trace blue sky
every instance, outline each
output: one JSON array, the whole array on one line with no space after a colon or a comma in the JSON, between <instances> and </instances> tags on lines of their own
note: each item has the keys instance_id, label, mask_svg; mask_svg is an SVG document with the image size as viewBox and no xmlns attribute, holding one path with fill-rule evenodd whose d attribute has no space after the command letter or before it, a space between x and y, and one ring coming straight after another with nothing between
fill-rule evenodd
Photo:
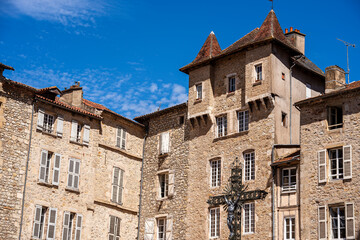
<instances>
[{"instance_id":1,"label":"blue sky","mask_svg":"<svg viewBox=\"0 0 360 240\"><path fill-rule=\"evenodd\" d=\"M57 85L61 90L79 80L84 89L84 97L88 99L102 104L130 118L170 106L187 100L188 76L177 70L193 60L210 32L214 30L222 50L255 28L260 26L271 8L271 4L268 0L236 1L193 1L95 0L1 0L0 17L0 62L15 67L15 72L5 71L4 76L38 88ZM338 65L346 69L346 48L337 38L356 44L356 48L350 48L350 81L360 80L360 0L326 1L304 0L300 1L274 0L274 10L283 29L293 26L306 34L306 48L305 55L323 70L330 65Z\"/></svg>"}]
</instances>

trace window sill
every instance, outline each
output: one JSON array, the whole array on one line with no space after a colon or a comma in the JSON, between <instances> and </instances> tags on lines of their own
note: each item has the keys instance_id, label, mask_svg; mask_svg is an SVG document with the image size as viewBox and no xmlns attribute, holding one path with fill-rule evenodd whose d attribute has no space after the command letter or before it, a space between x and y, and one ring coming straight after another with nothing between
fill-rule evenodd
<instances>
[{"instance_id":1,"label":"window sill","mask_svg":"<svg viewBox=\"0 0 360 240\"><path fill-rule=\"evenodd\" d=\"M84 146L88 147L88 144L83 144L85 143L77 142L72 140L68 141L73 144L79 145L80 146Z\"/></svg>"},{"instance_id":2,"label":"window sill","mask_svg":"<svg viewBox=\"0 0 360 240\"><path fill-rule=\"evenodd\" d=\"M42 182L37 182L38 185L40 185L51 188L58 188L58 185L50 184L52 183Z\"/></svg>"},{"instance_id":3,"label":"window sill","mask_svg":"<svg viewBox=\"0 0 360 240\"><path fill-rule=\"evenodd\" d=\"M123 206L123 203L118 203L111 200L110 201L111 205L118 206Z\"/></svg>"},{"instance_id":4,"label":"window sill","mask_svg":"<svg viewBox=\"0 0 360 240\"><path fill-rule=\"evenodd\" d=\"M159 202L161 202L172 199L173 197L173 195L168 195L167 197L161 198L159 198L155 199Z\"/></svg>"},{"instance_id":5,"label":"window sill","mask_svg":"<svg viewBox=\"0 0 360 240\"><path fill-rule=\"evenodd\" d=\"M229 97L235 95L235 91L231 91L233 92L227 92L227 97Z\"/></svg>"},{"instance_id":6,"label":"window sill","mask_svg":"<svg viewBox=\"0 0 360 240\"><path fill-rule=\"evenodd\" d=\"M340 133L343 129L343 125L340 126L342 127L338 127L336 128L330 129L331 125L330 127L329 125L327 129L328 133Z\"/></svg>"},{"instance_id":7,"label":"window sill","mask_svg":"<svg viewBox=\"0 0 360 240\"><path fill-rule=\"evenodd\" d=\"M249 130L247 130L245 131L232 133L224 136L219 137L215 137L213 141L214 142L220 141L228 138L232 138L248 134Z\"/></svg>"},{"instance_id":8,"label":"window sill","mask_svg":"<svg viewBox=\"0 0 360 240\"><path fill-rule=\"evenodd\" d=\"M168 156L170 154L168 153L161 153L160 155L159 153L159 158L164 158Z\"/></svg>"},{"instance_id":9,"label":"window sill","mask_svg":"<svg viewBox=\"0 0 360 240\"><path fill-rule=\"evenodd\" d=\"M252 85L254 86L261 85L263 80L256 80Z\"/></svg>"},{"instance_id":10,"label":"window sill","mask_svg":"<svg viewBox=\"0 0 360 240\"><path fill-rule=\"evenodd\" d=\"M202 102L202 99L195 99L194 104L196 104Z\"/></svg>"},{"instance_id":11,"label":"window sill","mask_svg":"<svg viewBox=\"0 0 360 240\"><path fill-rule=\"evenodd\" d=\"M297 192L296 188L295 190L284 191L284 190L281 191L281 195L293 194Z\"/></svg>"},{"instance_id":12,"label":"window sill","mask_svg":"<svg viewBox=\"0 0 360 240\"><path fill-rule=\"evenodd\" d=\"M115 148L121 151L126 151L126 148L123 148L119 146L115 146Z\"/></svg>"},{"instance_id":13,"label":"window sill","mask_svg":"<svg viewBox=\"0 0 360 240\"><path fill-rule=\"evenodd\" d=\"M38 129L36 130L39 132L40 132L45 135L50 136L54 138L62 138L62 136L60 136L54 133L50 133L50 132Z\"/></svg>"},{"instance_id":14,"label":"window sill","mask_svg":"<svg viewBox=\"0 0 360 240\"><path fill-rule=\"evenodd\" d=\"M66 191L78 194L80 194L80 193L79 189L74 189L66 187L65 189Z\"/></svg>"}]
</instances>

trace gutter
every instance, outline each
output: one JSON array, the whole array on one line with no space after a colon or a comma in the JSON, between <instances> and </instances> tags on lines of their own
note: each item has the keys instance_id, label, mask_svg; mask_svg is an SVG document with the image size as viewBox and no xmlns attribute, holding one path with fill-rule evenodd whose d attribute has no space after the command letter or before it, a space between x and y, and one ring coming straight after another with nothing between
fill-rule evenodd
<instances>
[{"instance_id":1,"label":"gutter","mask_svg":"<svg viewBox=\"0 0 360 240\"><path fill-rule=\"evenodd\" d=\"M31 120L30 131L29 144L27 156L26 165L25 176L24 185L22 202L21 211L20 232L19 230L19 240L21 240L22 229L23 223L24 207L26 190L27 176L28 172L29 160L30 156L31 144L33 128L34 109L35 102L33 102L32 109Z\"/></svg>"}]
</instances>

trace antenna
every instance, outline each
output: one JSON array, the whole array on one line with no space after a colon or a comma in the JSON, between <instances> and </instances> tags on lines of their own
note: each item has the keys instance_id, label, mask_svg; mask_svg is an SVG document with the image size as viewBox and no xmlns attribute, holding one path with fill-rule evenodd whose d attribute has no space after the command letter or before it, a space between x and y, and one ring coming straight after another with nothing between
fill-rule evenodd
<instances>
[{"instance_id":1,"label":"antenna","mask_svg":"<svg viewBox=\"0 0 360 240\"><path fill-rule=\"evenodd\" d=\"M355 44L352 44L345 41L337 38L337 40L338 40L344 43L346 47L347 51L347 70L346 74L348 74L348 83L350 83L349 74L350 69L349 68L349 60L348 47L350 46L354 48L355 48Z\"/></svg>"}]
</instances>

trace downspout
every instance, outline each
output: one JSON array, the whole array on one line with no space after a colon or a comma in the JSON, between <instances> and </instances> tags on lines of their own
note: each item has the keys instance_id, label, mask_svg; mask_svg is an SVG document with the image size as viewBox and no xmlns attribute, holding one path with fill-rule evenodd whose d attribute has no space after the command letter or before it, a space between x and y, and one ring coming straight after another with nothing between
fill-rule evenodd
<instances>
[{"instance_id":1,"label":"downspout","mask_svg":"<svg viewBox=\"0 0 360 240\"><path fill-rule=\"evenodd\" d=\"M28 149L26 165L25 176L24 185L22 202L21 213L20 229L19 234L19 240L21 240L22 229L23 223L24 207L26 190L27 178L28 172L28 168L30 155L31 145L32 135L33 125L34 107L35 102L33 102L32 107L31 121L30 130L29 145Z\"/></svg>"},{"instance_id":2,"label":"downspout","mask_svg":"<svg viewBox=\"0 0 360 240\"><path fill-rule=\"evenodd\" d=\"M139 240L140 228L141 209L142 198L143 180L144 162L145 149L146 139L148 135L147 131L146 129L146 133L144 137L143 144L142 162L141 173L140 193L139 202L139 208L138 223L137 236L137 240Z\"/></svg>"}]
</instances>

